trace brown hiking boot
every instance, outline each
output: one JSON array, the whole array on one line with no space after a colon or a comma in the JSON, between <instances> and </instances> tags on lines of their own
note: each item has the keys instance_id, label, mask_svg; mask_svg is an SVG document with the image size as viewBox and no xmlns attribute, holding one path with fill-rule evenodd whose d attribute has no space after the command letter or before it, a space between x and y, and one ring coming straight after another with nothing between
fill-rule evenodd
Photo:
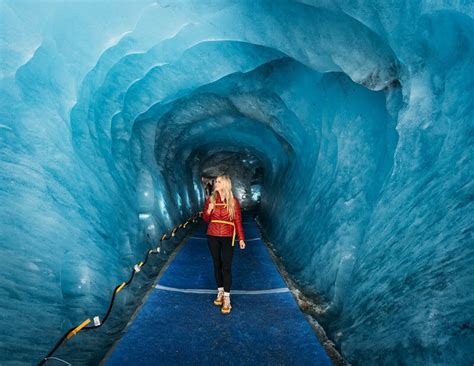
<instances>
[{"instance_id":1,"label":"brown hiking boot","mask_svg":"<svg viewBox=\"0 0 474 366\"><path fill-rule=\"evenodd\" d=\"M223 304L221 308L221 312L224 314L229 314L231 311L232 306L231 305L230 300L230 296L224 296L223 299Z\"/></svg>"},{"instance_id":2,"label":"brown hiking boot","mask_svg":"<svg viewBox=\"0 0 474 366\"><path fill-rule=\"evenodd\" d=\"M224 291L218 290L218 293L216 299L214 300L214 304L218 306L221 306L223 303Z\"/></svg>"}]
</instances>

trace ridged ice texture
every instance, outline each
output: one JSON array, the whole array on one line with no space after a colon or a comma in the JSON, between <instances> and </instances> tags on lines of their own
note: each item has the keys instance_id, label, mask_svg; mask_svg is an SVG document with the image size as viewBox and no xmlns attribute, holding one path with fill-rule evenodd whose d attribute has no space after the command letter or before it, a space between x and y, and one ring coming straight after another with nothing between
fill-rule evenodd
<instances>
[{"instance_id":1,"label":"ridged ice texture","mask_svg":"<svg viewBox=\"0 0 474 366\"><path fill-rule=\"evenodd\" d=\"M346 359L356 365L471 365L474 359L474 241L473 237L474 11L473 1L342 1L183 1L45 2L4 0L1 4L0 165L0 259L3 267L0 282L0 364L29 364L39 361L66 329L106 309L111 289L128 277L129 270L164 231L200 209L204 199L199 183L200 168L219 151L246 152L258 158L265 172L262 190L261 223L287 268L307 294L319 294L325 310L320 319ZM63 356L77 364L99 359L105 351L84 339Z\"/></svg>"}]
</instances>

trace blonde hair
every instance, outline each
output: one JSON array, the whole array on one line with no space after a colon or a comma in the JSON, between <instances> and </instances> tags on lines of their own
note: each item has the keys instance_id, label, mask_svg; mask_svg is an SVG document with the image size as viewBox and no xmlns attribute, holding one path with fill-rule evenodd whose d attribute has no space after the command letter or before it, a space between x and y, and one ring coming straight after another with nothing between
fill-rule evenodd
<instances>
[{"instance_id":1,"label":"blonde hair","mask_svg":"<svg viewBox=\"0 0 474 366\"><path fill-rule=\"evenodd\" d=\"M223 183L224 191L223 197L221 196L222 202L226 203L230 218L230 220L234 220L235 206L234 197L232 191L232 185L230 176L227 175L217 176L216 179L220 177ZM217 192L218 191L214 190L210 198L210 202L214 204L216 203L217 196Z\"/></svg>"}]
</instances>

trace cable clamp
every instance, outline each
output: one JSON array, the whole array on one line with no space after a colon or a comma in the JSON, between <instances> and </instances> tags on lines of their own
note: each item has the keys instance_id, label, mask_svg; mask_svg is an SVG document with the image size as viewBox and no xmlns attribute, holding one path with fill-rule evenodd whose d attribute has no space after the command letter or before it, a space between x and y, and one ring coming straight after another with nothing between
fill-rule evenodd
<instances>
[{"instance_id":1,"label":"cable clamp","mask_svg":"<svg viewBox=\"0 0 474 366\"><path fill-rule=\"evenodd\" d=\"M93 319L94 325L97 326L101 325L100 319L99 316L95 316Z\"/></svg>"},{"instance_id":2,"label":"cable clamp","mask_svg":"<svg viewBox=\"0 0 474 366\"><path fill-rule=\"evenodd\" d=\"M141 270L140 266L139 266L137 263L134 267L135 272L140 272Z\"/></svg>"}]
</instances>

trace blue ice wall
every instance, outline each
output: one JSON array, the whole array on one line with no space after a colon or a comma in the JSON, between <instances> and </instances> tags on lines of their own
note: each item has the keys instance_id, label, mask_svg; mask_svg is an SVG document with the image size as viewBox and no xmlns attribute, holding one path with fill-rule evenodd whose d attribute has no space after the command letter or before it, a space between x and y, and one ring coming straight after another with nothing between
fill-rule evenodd
<instances>
[{"instance_id":1,"label":"blue ice wall","mask_svg":"<svg viewBox=\"0 0 474 366\"><path fill-rule=\"evenodd\" d=\"M402 364L471 365L474 359L474 242L473 238L474 6L471 1L256 1L151 1L43 2L6 0L1 3L0 162L0 258L3 266L0 282L0 364L29 364L39 361L67 329L106 309L112 288L127 278L131 267L164 232L200 209L204 198L199 182L202 166L220 151L251 154L258 158L264 170L260 222L287 269L306 294L321 300L315 313L346 359L356 365ZM102 338L114 339L121 330L119 323L97 338L78 337L64 355L76 364L99 360L106 350ZM132 299L125 293L118 307L119 313Z\"/></svg>"}]
</instances>

